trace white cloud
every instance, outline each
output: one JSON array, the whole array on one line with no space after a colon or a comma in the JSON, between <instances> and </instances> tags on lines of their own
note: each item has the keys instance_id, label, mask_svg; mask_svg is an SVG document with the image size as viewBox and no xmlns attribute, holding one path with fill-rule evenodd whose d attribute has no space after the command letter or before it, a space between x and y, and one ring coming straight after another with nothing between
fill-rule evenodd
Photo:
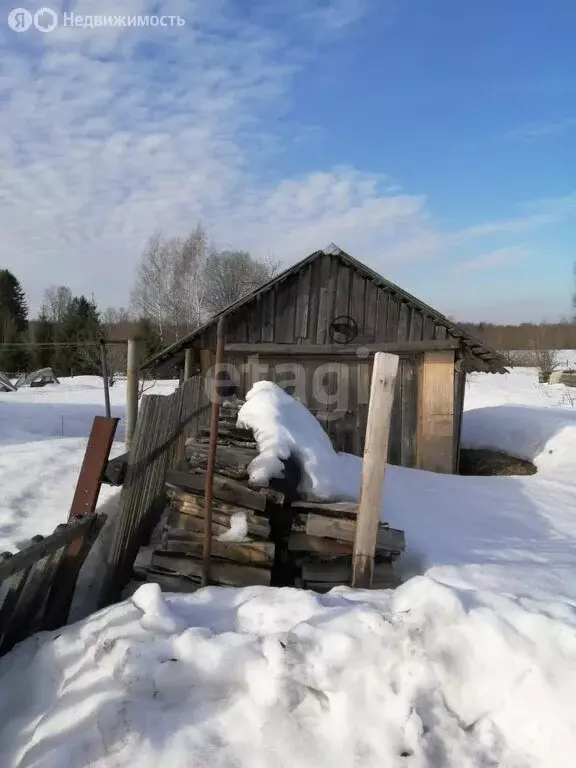
<instances>
[{"instance_id":1,"label":"white cloud","mask_svg":"<svg viewBox=\"0 0 576 768\"><path fill-rule=\"evenodd\" d=\"M460 262L455 266L460 270L482 270L500 266L526 258L529 254L528 250L524 248L516 246L503 248L483 253L466 260Z\"/></svg>"},{"instance_id":2,"label":"white cloud","mask_svg":"<svg viewBox=\"0 0 576 768\"><path fill-rule=\"evenodd\" d=\"M541 225L558 217L560 202L540 201L537 208L522 210L518 218L447 233L431 216L424 196L403 192L387 177L343 166L265 183L256 171L274 158L276 121L283 116L289 102L291 78L324 41L345 30L365 8L355 0L298 0L234 5L227 0L165 0L162 13L181 15L188 23L180 28L61 28L45 36L34 31L19 35L0 28L0 98L4 129L0 134L0 227L2 234L2 264L16 271L35 308L49 283L66 283L76 292L94 293L101 305L126 303L135 266L147 237L159 227L169 234L183 234L202 220L221 245L249 248L257 255L275 254L290 263L332 240L384 272L387 265L447 253L477 238ZM120 11L115 0L78 0L71 10L80 15L142 15L155 12L154 0L123 0ZM563 215L573 209L573 198L562 198ZM49 4L62 12L63 2Z\"/></svg>"},{"instance_id":3,"label":"white cloud","mask_svg":"<svg viewBox=\"0 0 576 768\"><path fill-rule=\"evenodd\" d=\"M571 116L555 122L526 125L516 128L508 132L507 138L511 140L529 141L533 141L564 135L572 130L576 129L576 117Z\"/></svg>"}]
</instances>

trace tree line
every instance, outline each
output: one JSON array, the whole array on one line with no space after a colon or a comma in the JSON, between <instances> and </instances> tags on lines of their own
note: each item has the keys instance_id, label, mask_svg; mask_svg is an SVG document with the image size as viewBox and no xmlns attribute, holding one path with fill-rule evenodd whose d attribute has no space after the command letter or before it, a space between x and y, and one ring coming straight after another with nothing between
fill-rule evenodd
<instances>
[{"instance_id":1,"label":"tree line","mask_svg":"<svg viewBox=\"0 0 576 768\"><path fill-rule=\"evenodd\" d=\"M492 348L498 350L551 350L576 349L576 323L564 321L557 323L543 323L539 324L523 323L519 325L482 323L475 324L467 323L459 323L462 328Z\"/></svg>"},{"instance_id":2,"label":"tree line","mask_svg":"<svg viewBox=\"0 0 576 768\"><path fill-rule=\"evenodd\" d=\"M74 295L68 286L51 286L46 291L37 317L31 318L24 290L15 275L7 269L0 269L0 371L13 375L49 366L60 376L101 373L100 340L113 341L135 337L141 340L142 354L147 357L194 330L214 315L256 289L277 274L281 264L254 259L248 251L217 248L201 224L184 237L166 237L160 230L152 235L146 245L137 266L128 308L99 308L93 297ZM576 324L569 323L502 325L487 323L461 323L462 328L496 350L547 350L576 348ZM112 372L126 370L125 345L110 344L107 348L109 368Z\"/></svg>"},{"instance_id":3,"label":"tree line","mask_svg":"<svg viewBox=\"0 0 576 768\"><path fill-rule=\"evenodd\" d=\"M149 239L137 267L129 308L99 309L94 297L73 294L68 286L50 286L45 292L37 317L31 318L27 299L21 284L9 269L0 269L0 371L13 375L50 366L58 376L101 374L100 340L112 342L133 337L139 338L143 356L148 357L196 328L212 316L269 280L280 266L270 260L266 262L255 259L246 250L217 250L200 224L185 238L168 238L158 231ZM126 370L126 345L107 344L108 369L112 372Z\"/></svg>"}]
</instances>

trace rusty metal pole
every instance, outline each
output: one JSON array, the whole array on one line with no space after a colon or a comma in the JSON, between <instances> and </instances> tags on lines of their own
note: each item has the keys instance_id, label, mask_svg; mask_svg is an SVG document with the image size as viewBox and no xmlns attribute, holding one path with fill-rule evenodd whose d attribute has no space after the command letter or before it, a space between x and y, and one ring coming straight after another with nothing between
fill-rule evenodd
<instances>
[{"instance_id":1,"label":"rusty metal pole","mask_svg":"<svg viewBox=\"0 0 576 768\"><path fill-rule=\"evenodd\" d=\"M212 526L212 514L213 480L215 464L220 406L219 379L218 377L223 359L225 322L222 316L217 323L217 340L215 362L213 373L212 390L212 402L209 446L205 479L204 500L204 524L203 563L202 586L207 586L210 581L210 569Z\"/></svg>"}]
</instances>

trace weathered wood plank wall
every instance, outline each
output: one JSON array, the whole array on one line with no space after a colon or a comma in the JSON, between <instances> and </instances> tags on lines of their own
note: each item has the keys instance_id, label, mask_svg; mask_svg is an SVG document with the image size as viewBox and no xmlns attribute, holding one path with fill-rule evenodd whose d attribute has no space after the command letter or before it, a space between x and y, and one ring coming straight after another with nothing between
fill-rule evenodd
<instances>
[{"instance_id":1,"label":"weathered wood plank wall","mask_svg":"<svg viewBox=\"0 0 576 768\"><path fill-rule=\"evenodd\" d=\"M414 341L444 341L449 337L446 328L423 310L350 267L335 255L324 254L235 311L228 325L227 343L334 344L330 328L332 321L342 315L352 317L359 332L352 345ZM351 354L350 358L327 359L301 358L295 366L293 357L272 356L260 357L255 365L244 365L238 356L225 358L231 370L237 369L236 380L242 396L256 380L267 379L274 381L301 400L317 417L327 430L337 449L363 454L371 371L371 361ZM422 355L401 355L391 426L389 460L396 464L415 467L419 398L418 366ZM215 349L215 327L211 327L193 343L200 350ZM459 441L459 415L455 414L454 441ZM461 407L461 399L455 389L455 408Z\"/></svg>"}]
</instances>

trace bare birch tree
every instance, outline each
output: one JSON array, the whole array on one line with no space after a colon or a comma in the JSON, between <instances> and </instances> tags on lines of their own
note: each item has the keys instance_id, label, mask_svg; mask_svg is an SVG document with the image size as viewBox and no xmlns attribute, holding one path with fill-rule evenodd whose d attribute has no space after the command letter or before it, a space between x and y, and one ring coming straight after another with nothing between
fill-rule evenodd
<instances>
[{"instance_id":1,"label":"bare birch tree","mask_svg":"<svg viewBox=\"0 0 576 768\"><path fill-rule=\"evenodd\" d=\"M155 324L161 340L164 344L167 326L170 322L172 313L173 266L170 248L160 232L156 232L149 240L137 270L135 283L131 297L132 307L139 316L150 318Z\"/></svg>"},{"instance_id":2,"label":"bare birch tree","mask_svg":"<svg viewBox=\"0 0 576 768\"><path fill-rule=\"evenodd\" d=\"M271 278L278 270L278 264L254 260L248 252L230 250L218 251L208 237L203 227L199 225L185 238L165 239L159 231L150 239L137 270L135 285L132 294L132 307L136 314L153 322L163 344L167 344L167 332L176 340L182 335L192 331L208 318L257 288Z\"/></svg>"},{"instance_id":3,"label":"bare birch tree","mask_svg":"<svg viewBox=\"0 0 576 768\"><path fill-rule=\"evenodd\" d=\"M256 260L246 251L225 250L218 252L211 253L207 260L205 274L205 307L209 314L216 314L261 286L277 274L280 265L271 261L264 262Z\"/></svg>"},{"instance_id":4,"label":"bare birch tree","mask_svg":"<svg viewBox=\"0 0 576 768\"><path fill-rule=\"evenodd\" d=\"M65 286L51 286L45 292L42 306L42 310L45 315L47 320L52 323L58 323L62 321L73 298L71 290Z\"/></svg>"}]
</instances>

